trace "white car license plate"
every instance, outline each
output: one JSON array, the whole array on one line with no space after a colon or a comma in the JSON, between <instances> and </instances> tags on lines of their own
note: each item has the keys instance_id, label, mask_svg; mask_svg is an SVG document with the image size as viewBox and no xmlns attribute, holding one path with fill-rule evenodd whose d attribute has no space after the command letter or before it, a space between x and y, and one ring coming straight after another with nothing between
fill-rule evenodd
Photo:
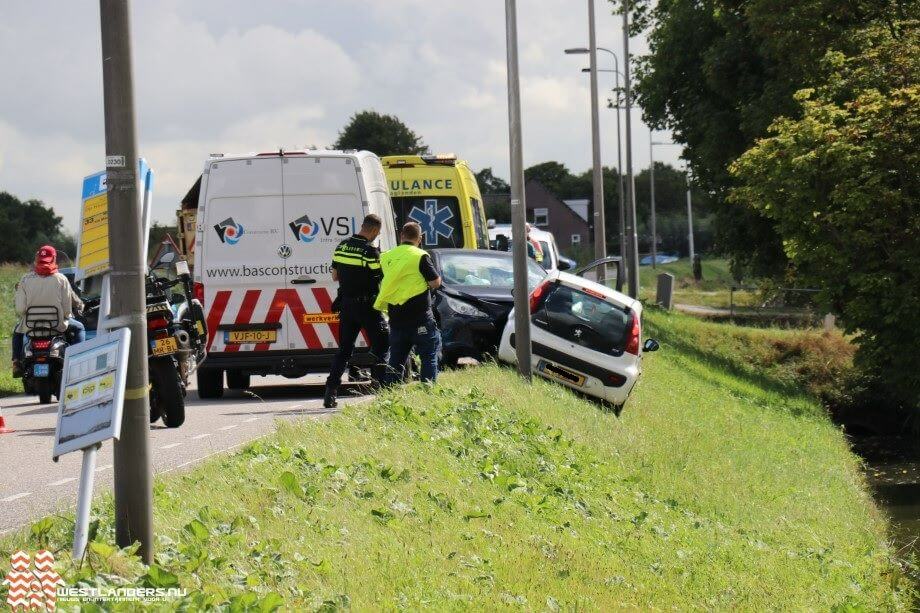
<instances>
[{"instance_id":1,"label":"white car license plate","mask_svg":"<svg viewBox=\"0 0 920 613\"><path fill-rule=\"evenodd\" d=\"M578 387L582 387L587 379L581 374L558 365L544 360L540 360L537 367L539 371L549 377L569 384Z\"/></svg>"}]
</instances>

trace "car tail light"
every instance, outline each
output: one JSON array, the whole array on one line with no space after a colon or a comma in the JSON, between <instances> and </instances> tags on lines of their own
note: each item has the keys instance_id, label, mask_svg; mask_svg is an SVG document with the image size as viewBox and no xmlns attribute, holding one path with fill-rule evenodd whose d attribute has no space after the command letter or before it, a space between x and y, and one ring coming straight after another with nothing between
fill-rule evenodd
<instances>
[{"instance_id":1,"label":"car tail light","mask_svg":"<svg viewBox=\"0 0 920 613\"><path fill-rule=\"evenodd\" d=\"M532 314L536 312L543 299L547 294L550 287L550 281L544 281L536 287L530 295L529 300L530 313Z\"/></svg>"},{"instance_id":2,"label":"car tail light","mask_svg":"<svg viewBox=\"0 0 920 613\"><path fill-rule=\"evenodd\" d=\"M51 339L32 339L31 344L33 349L44 350L48 350L51 344Z\"/></svg>"},{"instance_id":3,"label":"car tail light","mask_svg":"<svg viewBox=\"0 0 920 613\"><path fill-rule=\"evenodd\" d=\"M605 382L607 386L615 387L619 387L623 385L626 381L626 377L617 373L612 372L607 374Z\"/></svg>"},{"instance_id":4,"label":"car tail light","mask_svg":"<svg viewBox=\"0 0 920 613\"><path fill-rule=\"evenodd\" d=\"M147 322L147 326L148 330L153 330L162 329L168 327L169 321L164 317L157 317L153 318L149 318Z\"/></svg>"},{"instance_id":5,"label":"car tail light","mask_svg":"<svg viewBox=\"0 0 920 613\"><path fill-rule=\"evenodd\" d=\"M198 300L203 306L204 302L204 289L202 283L197 282L193 284L193 295L194 299Z\"/></svg>"},{"instance_id":6,"label":"car tail light","mask_svg":"<svg viewBox=\"0 0 920 613\"><path fill-rule=\"evenodd\" d=\"M626 345L625 352L638 356L640 348L640 324L638 315L634 310L631 314L631 323Z\"/></svg>"}]
</instances>

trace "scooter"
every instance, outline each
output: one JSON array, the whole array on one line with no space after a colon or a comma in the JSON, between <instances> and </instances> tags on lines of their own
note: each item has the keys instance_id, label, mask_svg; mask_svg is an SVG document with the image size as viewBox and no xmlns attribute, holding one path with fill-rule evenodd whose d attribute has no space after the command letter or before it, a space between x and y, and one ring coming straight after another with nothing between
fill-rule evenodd
<instances>
[{"instance_id":1,"label":"scooter","mask_svg":"<svg viewBox=\"0 0 920 613\"><path fill-rule=\"evenodd\" d=\"M52 397L57 397L60 389L65 350L69 345L66 334L57 330L60 320L58 309L52 306L35 306L27 309L25 316L25 322L27 330L24 341L22 366L23 370L23 387L26 394L39 396L39 403L44 404L52 403Z\"/></svg>"}]
</instances>

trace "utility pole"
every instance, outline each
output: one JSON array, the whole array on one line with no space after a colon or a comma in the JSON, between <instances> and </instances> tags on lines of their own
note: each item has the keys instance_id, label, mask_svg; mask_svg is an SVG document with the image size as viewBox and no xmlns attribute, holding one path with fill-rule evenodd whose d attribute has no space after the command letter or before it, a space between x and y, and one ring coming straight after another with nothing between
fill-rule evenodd
<instances>
[{"instance_id":1,"label":"utility pole","mask_svg":"<svg viewBox=\"0 0 920 613\"><path fill-rule=\"evenodd\" d=\"M152 482L149 449L149 414L144 256L141 252L142 238L141 214L138 196L138 162L128 0L100 0L105 127L111 278L111 318L130 329L131 338L121 434L114 444L115 526L117 544L122 548L140 542L139 555L147 565L153 562Z\"/></svg>"},{"instance_id":2,"label":"utility pole","mask_svg":"<svg viewBox=\"0 0 920 613\"><path fill-rule=\"evenodd\" d=\"M628 242L629 257L627 262L628 272L627 278L630 297L637 298L639 291L639 275L637 234L636 227L636 213L635 190L632 163L632 153L631 140L632 136L631 115L632 97L630 83L629 21L629 5L628 0L623 0L623 9L624 69L625 118L626 130L625 140L627 175L627 209L626 230Z\"/></svg>"},{"instance_id":3,"label":"utility pole","mask_svg":"<svg viewBox=\"0 0 920 613\"><path fill-rule=\"evenodd\" d=\"M524 176L523 169L520 102L520 90L518 66L518 54L515 0L506 0L506 39L509 127L512 234L512 247L514 279L515 337L515 347L519 372L528 382L532 379L531 364L531 345L529 299L529 290L527 280L527 263L526 210Z\"/></svg>"},{"instance_id":4,"label":"utility pole","mask_svg":"<svg viewBox=\"0 0 920 613\"><path fill-rule=\"evenodd\" d=\"M690 175L689 164L686 171L687 193L686 191L687 203L688 237L689 251L689 257L692 266L695 257L694 236L693 228L692 205L692 201Z\"/></svg>"},{"instance_id":5,"label":"utility pole","mask_svg":"<svg viewBox=\"0 0 920 613\"><path fill-rule=\"evenodd\" d=\"M651 241L652 267L653 269L657 268L657 239L656 216L655 185L654 172L654 159L653 150L654 144L652 140L653 136L653 132L650 127L649 136L650 166L650 183Z\"/></svg>"},{"instance_id":6,"label":"utility pole","mask_svg":"<svg viewBox=\"0 0 920 613\"><path fill-rule=\"evenodd\" d=\"M599 112L597 66L597 51L595 25L595 13L594 0L588 0L590 77L592 142L593 174L593 207L594 229L594 245L595 259L600 259L606 257L606 243L604 197L602 166L600 143ZM598 275L598 281L603 282L604 275Z\"/></svg>"}]
</instances>

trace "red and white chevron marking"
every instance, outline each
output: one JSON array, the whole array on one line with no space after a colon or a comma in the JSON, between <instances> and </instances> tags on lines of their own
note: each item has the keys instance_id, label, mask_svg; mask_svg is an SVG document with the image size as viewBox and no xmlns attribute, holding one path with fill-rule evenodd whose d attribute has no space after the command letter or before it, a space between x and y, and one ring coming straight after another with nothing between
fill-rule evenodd
<instances>
[{"instance_id":1,"label":"red and white chevron marking","mask_svg":"<svg viewBox=\"0 0 920 613\"><path fill-rule=\"evenodd\" d=\"M304 323L304 314L331 313L332 299L328 289L320 287L303 290L285 288L274 290L249 289L219 290L205 293L206 318L209 334L209 352L259 351L297 349L320 350L337 348L339 344L339 323ZM277 343L265 343L237 345L223 343L223 332L218 330L218 326L229 324L270 324L281 323L283 327ZM367 346L366 334L362 334L357 343L359 347ZM285 345L283 332L287 333Z\"/></svg>"},{"instance_id":2,"label":"red and white chevron marking","mask_svg":"<svg viewBox=\"0 0 920 613\"><path fill-rule=\"evenodd\" d=\"M46 550L39 551L35 557L35 572L30 569L30 557L25 551L19 550L11 555L11 571L5 576L3 583L9 585L7 601L13 611L46 611L53 612L56 608L57 586L63 584L63 580L54 569L54 557L52 553Z\"/></svg>"}]
</instances>

